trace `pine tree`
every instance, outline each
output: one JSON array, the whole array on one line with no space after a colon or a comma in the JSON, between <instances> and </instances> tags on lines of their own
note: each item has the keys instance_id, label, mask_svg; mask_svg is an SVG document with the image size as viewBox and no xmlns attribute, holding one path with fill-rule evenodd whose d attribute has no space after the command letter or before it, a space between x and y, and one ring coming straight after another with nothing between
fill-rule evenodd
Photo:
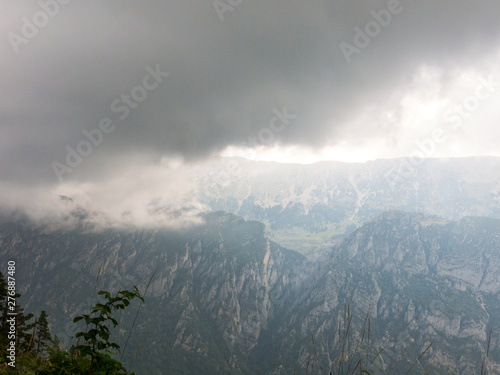
<instances>
[{"instance_id":1,"label":"pine tree","mask_svg":"<svg viewBox=\"0 0 500 375\"><path fill-rule=\"evenodd\" d=\"M1 352L0 357L5 353L8 343L8 336L9 326L6 324L8 307L7 299L8 295L7 283L3 275L0 271L0 348Z\"/></svg>"},{"instance_id":2,"label":"pine tree","mask_svg":"<svg viewBox=\"0 0 500 375\"><path fill-rule=\"evenodd\" d=\"M36 353L38 355L44 352L53 344L53 340L50 332L47 319L47 315L45 311L46 310L42 310L38 319L36 323L36 333L35 337Z\"/></svg>"},{"instance_id":3,"label":"pine tree","mask_svg":"<svg viewBox=\"0 0 500 375\"><path fill-rule=\"evenodd\" d=\"M35 344L34 340L36 331L36 321L30 323L30 321L35 315L31 313L24 315L24 309L17 305L16 304L16 309L17 317L16 315L17 327L17 345L19 353L26 352L31 352L35 349Z\"/></svg>"},{"instance_id":4,"label":"pine tree","mask_svg":"<svg viewBox=\"0 0 500 375\"><path fill-rule=\"evenodd\" d=\"M59 337L56 335L54 335L52 339L52 346L53 348L58 350L61 349L60 345L61 343Z\"/></svg>"},{"instance_id":5,"label":"pine tree","mask_svg":"<svg viewBox=\"0 0 500 375\"><path fill-rule=\"evenodd\" d=\"M19 352L29 351L33 349L32 332L36 324L28 322L33 318L33 314L24 315L24 310L17 304L14 311L17 313L16 318L16 330L17 328L16 345ZM8 284L3 274L0 271L0 349L4 354L9 341L8 334L10 327L7 323L9 307L8 300L9 295L8 292ZM17 303L19 299L20 295L16 293L13 297L14 297Z\"/></svg>"}]
</instances>

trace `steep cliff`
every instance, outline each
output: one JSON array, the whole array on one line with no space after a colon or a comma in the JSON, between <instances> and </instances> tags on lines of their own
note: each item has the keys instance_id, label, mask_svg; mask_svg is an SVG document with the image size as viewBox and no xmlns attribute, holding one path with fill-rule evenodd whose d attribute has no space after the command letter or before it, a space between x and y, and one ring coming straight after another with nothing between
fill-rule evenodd
<instances>
[{"instance_id":1,"label":"steep cliff","mask_svg":"<svg viewBox=\"0 0 500 375\"><path fill-rule=\"evenodd\" d=\"M417 214L386 212L354 232L317 262L311 262L298 253L282 248L269 239L262 224L223 213L208 214L205 218L206 224L181 231L153 230L134 231L46 230L19 223L0 226L0 260L16 259L18 292L23 295L21 302L28 311L50 310L51 330L69 344L69 338L76 330L70 319L76 314L85 312L94 301L95 288L116 290L137 285L143 291L155 269L155 274L124 355L125 364L140 374L205 373L255 374L270 370L275 362L275 373L290 374L295 367L305 370L307 361L314 357L311 335L315 337L316 363L324 369L336 367L339 350L339 326L344 330L346 309L352 316L346 352L352 358L361 355L370 359L383 350L370 366L376 373L399 374L413 366L414 371L426 369L439 373L478 374L487 349L489 334L492 328L488 366L491 374L500 371L500 220L468 217L456 222ZM132 310L120 318L119 343L124 344L136 311ZM361 346L356 344L363 334L368 335L365 319L368 311L370 334ZM431 347L418 362L413 363L432 342Z\"/></svg>"}]
</instances>

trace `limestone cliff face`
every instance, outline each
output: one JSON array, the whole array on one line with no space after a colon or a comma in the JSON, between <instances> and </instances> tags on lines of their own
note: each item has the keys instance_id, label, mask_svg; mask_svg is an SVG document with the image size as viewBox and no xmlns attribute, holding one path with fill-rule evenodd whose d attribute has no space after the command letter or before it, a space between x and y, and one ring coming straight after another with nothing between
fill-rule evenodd
<instances>
[{"instance_id":1,"label":"limestone cliff face","mask_svg":"<svg viewBox=\"0 0 500 375\"><path fill-rule=\"evenodd\" d=\"M280 247L267 238L262 223L248 222L233 215L220 213L207 215L206 224L181 232L158 230L125 232L110 230L99 232L91 232L80 229L46 233L28 225L17 224L3 225L0 230L0 259L14 258L18 265L18 291L23 295L22 302L28 311L51 310L52 331L68 344L76 329L70 322L75 314L87 311L93 300L96 278L100 270L97 288L116 290L137 285L143 292L152 274L156 271L148 290L146 306L141 311L135 337L130 342L128 357L133 358L147 335L146 348L149 353L135 362L138 368L153 368L166 374L188 368L193 374L198 369L203 369L204 373L228 372L231 367L236 374L244 370L250 354L276 314L280 314L303 282L304 274L300 271L308 265L303 256ZM120 339L124 342L131 317L125 315Z\"/></svg>"},{"instance_id":2,"label":"limestone cliff face","mask_svg":"<svg viewBox=\"0 0 500 375\"><path fill-rule=\"evenodd\" d=\"M374 364L374 369L396 374L400 368L409 368L427 345L433 343L432 347L420 361L422 365L440 373L448 366L456 373L476 374L485 354L489 331L493 328L489 362L491 368L498 367L500 330L499 322L500 290L498 267L500 263L500 220L469 217L456 223L416 214L388 212L363 226L336 248L323 263L311 287L311 293L300 303L301 309L290 311L284 322L301 321L296 337L282 343L281 352L303 351L303 358L311 358L312 347L303 346L310 335L314 333L319 352L338 353L338 325L342 318L346 301L354 317L351 328L354 336L361 334L365 315L369 311L375 353L384 348L384 352ZM325 365L331 365L332 354L323 360Z\"/></svg>"},{"instance_id":3,"label":"limestone cliff face","mask_svg":"<svg viewBox=\"0 0 500 375\"><path fill-rule=\"evenodd\" d=\"M295 365L304 369L313 354L311 335L315 338L318 365L333 370L339 354L338 332L347 308L353 316L351 324L352 343L362 335L365 316L369 312L371 346L362 348L365 354L373 355L385 348L373 365L374 373L397 374L410 367L429 343L433 345L418 364L436 373L446 373L448 367L457 374L477 374L486 349L490 328L492 332L488 369L493 373L498 370L500 361L500 220L469 218L456 222L415 214L387 212L357 230L321 260L313 263L297 253L282 248L268 238L263 225L228 214L218 213L207 215L206 224L180 232L161 230L126 231L109 230L98 232L86 230L45 231L26 224L4 224L0 226L0 260L16 259L17 264L18 292L23 295L21 302L29 311L49 310L52 329L66 344L76 329L70 321L73 315L86 312L95 299L95 288L115 290L136 285L143 291L156 270L124 357L130 368L139 374L204 373L254 374L270 371L275 358L275 373L292 373ZM117 339L123 346L136 310L131 310L122 317Z\"/></svg>"}]
</instances>

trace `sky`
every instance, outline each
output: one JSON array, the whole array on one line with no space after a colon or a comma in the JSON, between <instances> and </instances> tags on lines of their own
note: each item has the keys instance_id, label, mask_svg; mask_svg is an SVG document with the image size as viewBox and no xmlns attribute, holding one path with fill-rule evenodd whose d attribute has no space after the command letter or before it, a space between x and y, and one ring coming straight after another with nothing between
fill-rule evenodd
<instances>
[{"instance_id":1,"label":"sky","mask_svg":"<svg viewBox=\"0 0 500 375\"><path fill-rule=\"evenodd\" d=\"M498 119L500 114L500 28L497 21L500 3L492 0L399 0L379 1L316 0L309 2L294 0L232 0L106 1L44 0L29 2L0 1L0 213L23 212L41 220L52 214L64 219L79 209L106 222L166 223L177 226L193 220L204 206L192 198L193 183L188 176L190 168L218 156L241 156L256 160L304 163L326 160L354 162L397 157L457 157L479 155L500 156Z\"/></svg>"}]
</instances>

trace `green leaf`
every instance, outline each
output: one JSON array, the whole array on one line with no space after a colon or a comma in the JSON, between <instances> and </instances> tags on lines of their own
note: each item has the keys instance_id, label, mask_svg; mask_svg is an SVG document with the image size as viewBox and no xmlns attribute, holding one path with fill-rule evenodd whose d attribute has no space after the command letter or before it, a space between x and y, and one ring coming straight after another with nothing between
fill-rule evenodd
<instances>
[{"instance_id":1,"label":"green leaf","mask_svg":"<svg viewBox=\"0 0 500 375\"><path fill-rule=\"evenodd\" d=\"M91 322L86 324L90 324L99 325L101 321L104 321L101 318L97 317L98 318L94 318L89 321Z\"/></svg>"},{"instance_id":2,"label":"green leaf","mask_svg":"<svg viewBox=\"0 0 500 375\"><path fill-rule=\"evenodd\" d=\"M98 333L99 332L95 329L92 329L88 331L88 334L92 336L90 337L95 337Z\"/></svg>"},{"instance_id":3,"label":"green leaf","mask_svg":"<svg viewBox=\"0 0 500 375\"><path fill-rule=\"evenodd\" d=\"M107 341L109 340L109 336L110 336L109 332L99 332L99 336L104 340Z\"/></svg>"}]
</instances>

